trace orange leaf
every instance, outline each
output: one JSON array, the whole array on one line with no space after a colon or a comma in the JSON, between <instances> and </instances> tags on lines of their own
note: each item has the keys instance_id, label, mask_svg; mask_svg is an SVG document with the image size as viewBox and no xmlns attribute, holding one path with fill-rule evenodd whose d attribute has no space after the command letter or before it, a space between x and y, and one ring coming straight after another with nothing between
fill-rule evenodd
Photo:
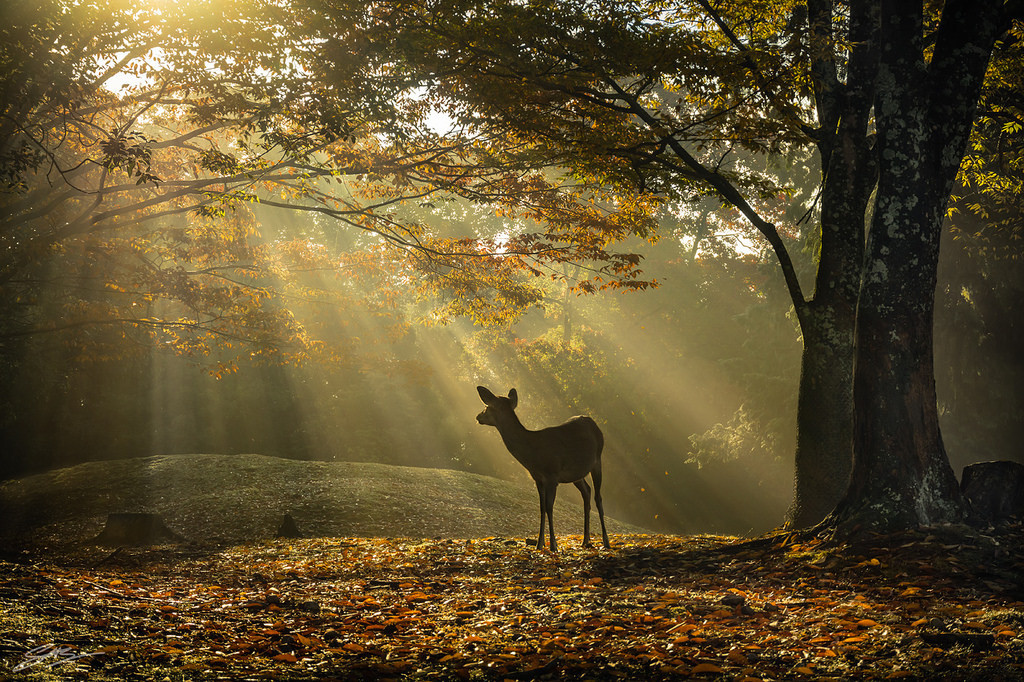
<instances>
[{"instance_id":1,"label":"orange leaf","mask_svg":"<svg viewBox=\"0 0 1024 682\"><path fill-rule=\"evenodd\" d=\"M282 653L277 655L273 657L273 660L284 662L294 663L298 661L297 657L291 654L286 653Z\"/></svg>"},{"instance_id":2,"label":"orange leaf","mask_svg":"<svg viewBox=\"0 0 1024 682\"><path fill-rule=\"evenodd\" d=\"M721 668L715 665L707 663L701 663L696 666L691 670L691 674L706 673L722 673L723 671Z\"/></svg>"}]
</instances>

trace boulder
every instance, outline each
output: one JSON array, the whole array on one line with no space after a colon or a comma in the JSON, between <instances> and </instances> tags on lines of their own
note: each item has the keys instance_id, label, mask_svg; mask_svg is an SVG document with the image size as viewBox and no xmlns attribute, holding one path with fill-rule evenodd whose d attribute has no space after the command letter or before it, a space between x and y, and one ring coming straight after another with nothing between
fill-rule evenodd
<instances>
[{"instance_id":1,"label":"boulder","mask_svg":"<svg viewBox=\"0 0 1024 682\"><path fill-rule=\"evenodd\" d=\"M999 524L1024 519L1024 464L1012 461L992 461L972 464L964 468L961 483L961 492L970 505L971 510L977 521L984 523Z\"/></svg>"},{"instance_id":2,"label":"boulder","mask_svg":"<svg viewBox=\"0 0 1024 682\"><path fill-rule=\"evenodd\" d=\"M104 530L92 541L97 544L112 546L139 545L147 545L182 542L183 538L165 526L160 515L152 513L109 513Z\"/></svg>"},{"instance_id":3,"label":"boulder","mask_svg":"<svg viewBox=\"0 0 1024 682\"><path fill-rule=\"evenodd\" d=\"M276 534L276 538L302 538L303 536L299 530L293 518L290 514L285 514Z\"/></svg>"}]
</instances>

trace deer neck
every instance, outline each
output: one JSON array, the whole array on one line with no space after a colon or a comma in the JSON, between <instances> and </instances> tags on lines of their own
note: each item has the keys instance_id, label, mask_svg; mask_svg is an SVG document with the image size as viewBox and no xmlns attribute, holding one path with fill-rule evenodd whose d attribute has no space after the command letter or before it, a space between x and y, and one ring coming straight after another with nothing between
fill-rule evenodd
<instances>
[{"instance_id":1,"label":"deer neck","mask_svg":"<svg viewBox=\"0 0 1024 682\"><path fill-rule=\"evenodd\" d=\"M497 426L500 435L506 447L513 456L525 466L529 467L528 461L532 452L530 445L530 431L523 426L515 413L502 415Z\"/></svg>"}]
</instances>

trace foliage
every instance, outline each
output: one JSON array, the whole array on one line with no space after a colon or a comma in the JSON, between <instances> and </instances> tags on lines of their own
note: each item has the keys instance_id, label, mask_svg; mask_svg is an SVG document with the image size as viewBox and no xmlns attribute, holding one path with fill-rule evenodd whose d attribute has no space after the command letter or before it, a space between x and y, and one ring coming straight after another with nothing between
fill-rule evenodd
<instances>
[{"instance_id":1,"label":"foliage","mask_svg":"<svg viewBox=\"0 0 1024 682\"><path fill-rule=\"evenodd\" d=\"M786 250L774 225L758 215L755 205L789 191L774 174L750 162L751 156L782 152L807 139L794 114L807 99L799 97L802 89L762 91L753 80L760 76L748 68L749 59L762 60L776 82L800 81L793 73L801 58L799 40L783 44L766 38L786 26L786 7L777 7L769 15L738 3L723 6L724 20L757 44L757 56L731 49L723 33L715 30L686 31L687 26L709 28L706 7L662 4L533 2L528 4L432 1L387 3L337 2L328 11L339 24L356 26L365 33L369 51L394 59L394 68L427 89L429 102L452 116L460 128L488 140L496 137L525 146L522 161L534 166L567 167L575 180L601 183L627 193L652 193L674 202L715 195L734 206L765 234L786 266L788 283L798 290ZM785 113L781 119L766 117L764 111Z\"/></svg>"},{"instance_id":2,"label":"foliage","mask_svg":"<svg viewBox=\"0 0 1024 682\"><path fill-rule=\"evenodd\" d=\"M838 551L817 540L784 536L745 545L727 537L616 536L613 551L580 550L571 537L558 557L526 547L522 539L314 539L196 551L169 548L94 550L62 561L5 562L0 592L5 620L5 657L25 678L34 671L25 655L43 644L70 646L65 656L36 662L62 675L85 673L97 680L172 674L364 679L522 679L555 675L560 679L679 679L727 674L746 679L837 677L850 679L962 677L968 669L972 679L1018 679L1023 671L1019 526L980 536L938 536L916 531L870 538L859 545Z\"/></svg>"},{"instance_id":3,"label":"foliage","mask_svg":"<svg viewBox=\"0 0 1024 682\"><path fill-rule=\"evenodd\" d=\"M955 191L947 212L954 238L968 241L979 256L990 262L1020 259L1020 242L1024 237L1019 198L1024 192L1024 93L1021 88L1021 79L1024 74L1024 57L1021 42L1024 37L1024 29L1019 25L1005 36L998 46L989 70L969 148L958 178L959 188Z\"/></svg>"},{"instance_id":4,"label":"foliage","mask_svg":"<svg viewBox=\"0 0 1024 682\"><path fill-rule=\"evenodd\" d=\"M771 432L767 432L759 423L751 420L742 404L730 421L724 424L717 424L703 434L690 436L691 461L699 464L703 461L718 460L728 461L737 459L752 462L774 458L779 451L777 445L773 442Z\"/></svg>"},{"instance_id":5,"label":"foliage","mask_svg":"<svg viewBox=\"0 0 1024 682\"><path fill-rule=\"evenodd\" d=\"M936 312L937 377L944 420L943 433L955 464L973 463L983 452L985 459L1016 459L1024 408L1018 387L1023 377L1019 359L1024 317L1021 301L1024 290L1024 265L1020 247L1024 226L1020 197L1024 194L1024 138L1018 126L1024 119L1024 100L1020 30L1010 32L998 47L989 70L974 131L947 214L943 259L940 265L939 307Z\"/></svg>"},{"instance_id":6,"label":"foliage","mask_svg":"<svg viewBox=\"0 0 1024 682\"><path fill-rule=\"evenodd\" d=\"M267 208L287 209L333 220L332 231L346 227L368 233L367 257L414 274L426 274L421 289L451 297L441 316L468 315L483 320L533 302L515 274L565 260L592 260L601 274L590 287L647 285L638 278L638 256L610 251L612 242L645 229L650 206L638 201L626 203L583 186L564 191L537 174L495 165L489 171L467 161L484 153L475 139L441 139L423 126L424 108L403 84L375 79L375 63L356 60L326 75L320 67L323 44L332 27L293 22L295 8L275 3L193 2L175 12L117 4L85 5L55 1L32 13L12 10L3 59L7 62L2 161L7 185L0 222L5 344L42 332L60 332L84 348L90 345L94 326L191 356L221 355L214 367L229 371L238 357L302 362L330 349L302 322L290 300L310 298L294 274L312 267L345 271L320 242L271 238L255 219L268 220ZM537 229L508 228L499 247L494 234L455 239L429 234L427 226L403 214L404 205L424 202L442 192L497 206L507 223L545 223ZM46 65L64 61L63 76L45 81ZM62 302L62 311L40 308L41 295ZM104 289L119 296L93 296Z\"/></svg>"}]
</instances>

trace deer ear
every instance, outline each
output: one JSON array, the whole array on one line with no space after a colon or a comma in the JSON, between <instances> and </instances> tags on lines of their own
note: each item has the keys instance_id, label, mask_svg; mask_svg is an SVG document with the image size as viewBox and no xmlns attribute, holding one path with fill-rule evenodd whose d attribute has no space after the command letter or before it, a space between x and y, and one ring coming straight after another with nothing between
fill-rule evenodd
<instances>
[{"instance_id":1,"label":"deer ear","mask_svg":"<svg viewBox=\"0 0 1024 682\"><path fill-rule=\"evenodd\" d=\"M478 386L477 389L481 399L485 404L489 404L493 402L496 398L494 394L486 388L482 386Z\"/></svg>"},{"instance_id":2,"label":"deer ear","mask_svg":"<svg viewBox=\"0 0 1024 682\"><path fill-rule=\"evenodd\" d=\"M518 401L518 397L516 389L512 388L509 392L508 396L511 402L512 408L515 409L517 405Z\"/></svg>"}]
</instances>

